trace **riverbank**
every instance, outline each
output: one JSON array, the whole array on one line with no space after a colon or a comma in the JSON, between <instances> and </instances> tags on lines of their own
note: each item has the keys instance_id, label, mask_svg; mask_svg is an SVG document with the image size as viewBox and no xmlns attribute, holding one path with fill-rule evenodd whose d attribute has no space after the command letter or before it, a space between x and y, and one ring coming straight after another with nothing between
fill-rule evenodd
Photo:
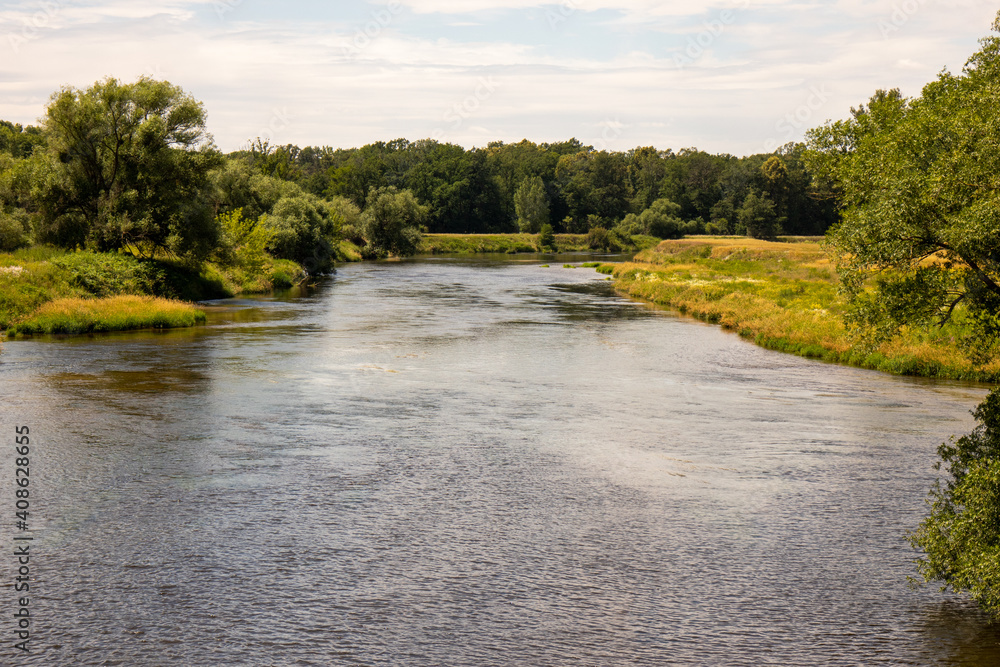
<instances>
[{"instance_id":1,"label":"riverbank","mask_svg":"<svg viewBox=\"0 0 1000 667\"><path fill-rule=\"evenodd\" d=\"M956 345L962 334L961 328L953 323L932 331L906 331L896 340L873 351L863 350L844 326L842 318L844 305L839 296L837 271L818 242L806 240L794 243L761 241L743 238L695 237L665 242L637 254L632 262L602 265L598 270L614 277L616 289L627 295L674 309L733 331L763 347L797 355L902 375L995 382L1000 380L1000 362L977 369Z\"/></svg>"},{"instance_id":2,"label":"riverbank","mask_svg":"<svg viewBox=\"0 0 1000 667\"><path fill-rule=\"evenodd\" d=\"M539 247L537 234L515 233L513 234L424 234L418 247L418 254L502 254L537 253L543 250ZM555 253L575 253L596 250L592 247L592 239L586 234L555 234ZM634 251L654 246L660 240L647 236L636 236L631 239Z\"/></svg>"},{"instance_id":3,"label":"riverbank","mask_svg":"<svg viewBox=\"0 0 1000 667\"><path fill-rule=\"evenodd\" d=\"M262 265L253 267L223 266L208 262L195 266L168 260L140 260L130 255L115 253L71 252L45 247L35 247L0 255L0 328L10 336L37 333L66 333L191 326L204 319L190 302L253 293L264 293L294 286L306 279L307 274L296 262L267 259Z\"/></svg>"}]
</instances>

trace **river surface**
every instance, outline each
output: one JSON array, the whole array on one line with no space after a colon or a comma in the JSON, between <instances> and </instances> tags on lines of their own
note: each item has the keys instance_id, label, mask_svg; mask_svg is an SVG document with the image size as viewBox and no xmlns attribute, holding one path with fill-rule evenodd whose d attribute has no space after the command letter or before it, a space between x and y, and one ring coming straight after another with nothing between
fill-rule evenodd
<instances>
[{"instance_id":1,"label":"river surface","mask_svg":"<svg viewBox=\"0 0 1000 667\"><path fill-rule=\"evenodd\" d=\"M5 517L0 663L36 665L1000 665L1000 636L969 602L933 587L913 590L906 583L915 556L904 536L923 516L937 446L951 434L967 432L984 387L892 377L766 351L717 328L627 300L591 269L514 262L436 259L351 265L299 296L214 303L208 325L191 330L8 342L0 355L1 426L9 453L15 423L31 426L31 532L32 628L30 657L13 652L13 516ZM13 515L13 456L5 456L0 505Z\"/></svg>"}]
</instances>

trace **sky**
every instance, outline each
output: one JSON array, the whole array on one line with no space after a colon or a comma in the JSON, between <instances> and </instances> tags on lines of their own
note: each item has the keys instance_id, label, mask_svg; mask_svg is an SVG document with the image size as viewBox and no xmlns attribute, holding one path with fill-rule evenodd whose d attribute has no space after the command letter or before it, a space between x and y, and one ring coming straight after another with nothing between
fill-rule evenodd
<instances>
[{"instance_id":1,"label":"sky","mask_svg":"<svg viewBox=\"0 0 1000 667\"><path fill-rule=\"evenodd\" d=\"M898 88L913 97L945 68L957 73L989 32L998 4L979 0L724 0L720 2L632 0L565 0L548 4L524 0L390 0L386 1L140 0L41 0L29 3L0 0L0 119L36 125L52 93L66 86L83 89L108 76L130 82L143 75L177 84L205 105L209 130L222 151L237 150L258 137L271 143L349 148L377 141L430 138L471 148L496 141L556 142L574 137L598 149L623 150L641 146L745 155L770 151L830 119L841 119L880 88Z\"/></svg>"}]
</instances>

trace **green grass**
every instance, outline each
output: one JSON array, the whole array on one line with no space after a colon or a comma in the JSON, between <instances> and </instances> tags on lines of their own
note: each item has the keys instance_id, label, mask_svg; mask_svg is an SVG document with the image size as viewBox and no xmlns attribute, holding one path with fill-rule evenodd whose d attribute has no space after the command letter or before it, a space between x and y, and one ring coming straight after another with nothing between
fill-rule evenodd
<instances>
[{"instance_id":1,"label":"green grass","mask_svg":"<svg viewBox=\"0 0 1000 667\"><path fill-rule=\"evenodd\" d=\"M109 297L88 299L76 298L56 299L41 306L29 317L9 328L7 332L9 337L36 334L73 334L155 328L190 327L205 321L205 313L191 305L183 302L147 296L121 295Z\"/></svg>"},{"instance_id":2,"label":"green grass","mask_svg":"<svg viewBox=\"0 0 1000 667\"><path fill-rule=\"evenodd\" d=\"M418 249L419 254L509 254L543 252L538 248L538 234L515 233L517 234L424 234ZM592 252L587 243L587 234L555 234L556 253L579 252ZM634 236L632 241L636 249L649 248L660 241L652 237L642 236Z\"/></svg>"},{"instance_id":3,"label":"green grass","mask_svg":"<svg viewBox=\"0 0 1000 667\"><path fill-rule=\"evenodd\" d=\"M617 288L628 295L665 306L734 331L764 347L798 355L904 375L989 381L1000 381L1000 362L977 369L956 345L963 335L961 322L940 329L904 331L899 338L873 351L864 350L842 323L844 305L838 294L838 275L820 245L814 241L798 239L793 243L776 243L746 239L694 238L663 242L655 248L638 253L632 262L597 267L598 272L614 275Z\"/></svg>"},{"instance_id":4,"label":"green grass","mask_svg":"<svg viewBox=\"0 0 1000 667\"><path fill-rule=\"evenodd\" d=\"M418 247L418 254L502 254L535 253L539 252L537 245L537 235L529 234L424 234Z\"/></svg>"},{"instance_id":5,"label":"green grass","mask_svg":"<svg viewBox=\"0 0 1000 667\"><path fill-rule=\"evenodd\" d=\"M232 296L242 293L262 293L293 287L307 277L302 267L293 261L267 259L262 265L254 267L224 266L208 262L196 265L172 259L142 260L127 254L113 253L73 252L40 246L9 253L0 253L0 330L27 331L24 327L48 303L64 299L94 300L126 295L157 297L173 300L192 301ZM121 322L134 322L137 327L161 326L155 317L151 325L144 319L134 319L130 314L119 321L102 311L101 318L94 326L102 327L101 321L118 322L113 329L119 328ZM85 330L113 330L102 328Z\"/></svg>"}]
</instances>

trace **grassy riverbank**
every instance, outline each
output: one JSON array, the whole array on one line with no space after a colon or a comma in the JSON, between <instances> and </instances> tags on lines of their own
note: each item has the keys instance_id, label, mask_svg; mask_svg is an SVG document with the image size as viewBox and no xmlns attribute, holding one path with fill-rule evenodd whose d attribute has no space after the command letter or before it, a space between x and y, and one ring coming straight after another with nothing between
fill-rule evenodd
<instances>
[{"instance_id":1,"label":"grassy riverbank","mask_svg":"<svg viewBox=\"0 0 1000 667\"><path fill-rule=\"evenodd\" d=\"M533 253L543 252L539 247L537 234L516 233L518 234L424 234L418 247L418 254L485 254L489 253L502 254ZM587 234L555 234L556 253L590 252L592 249ZM637 236L631 238L636 250L653 246L658 240L651 237Z\"/></svg>"},{"instance_id":2,"label":"grassy riverbank","mask_svg":"<svg viewBox=\"0 0 1000 667\"><path fill-rule=\"evenodd\" d=\"M206 317L204 312L185 302L148 296L121 295L107 298L63 298L45 303L30 316L8 329L8 336L31 334L73 334L155 328L160 329L167 328L190 327L204 322Z\"/></svg>"},{"instance_id":3,"label":"grassy riverbank","mask_svg":"<svg viewBox=\"0 0 1000 667\"><path fill-rule=\"evenodd\" d=\"M863 351L842 323L843 304L838 295L838 279L834 267L818 242L778 243L739 238L698 237L665 242L637 254L632 262L598 267L601 272L614 275L616 287L627 295L669 307L711 323L717 323L769 349L903 375L990 381L1000 380L1000 362L977 370L958 349L957 342L963 334L959 324L929 331L904 331L900 338L873 351Z\"/></svg>"},{"instance_id":4,"label":"grassy riverbank","mask_svg":"<svg viewBox=\"0 0 1000 667\"><path fill-rule=\"evenodd\" d=\"M297 263L286 260L268 260L256 267L222 266L210 262L195 266L169 260L143 261L129 255L117 253L70 252L44 247L35 247L0 255L0 330L6 330L8 336L33 333L107 331L156 327L191 326L199 322L196 308L180 303L213 298L221 298L243 293L262 293L293 286L305 279L306 274Z\"/></svg>"}]
</instances>

